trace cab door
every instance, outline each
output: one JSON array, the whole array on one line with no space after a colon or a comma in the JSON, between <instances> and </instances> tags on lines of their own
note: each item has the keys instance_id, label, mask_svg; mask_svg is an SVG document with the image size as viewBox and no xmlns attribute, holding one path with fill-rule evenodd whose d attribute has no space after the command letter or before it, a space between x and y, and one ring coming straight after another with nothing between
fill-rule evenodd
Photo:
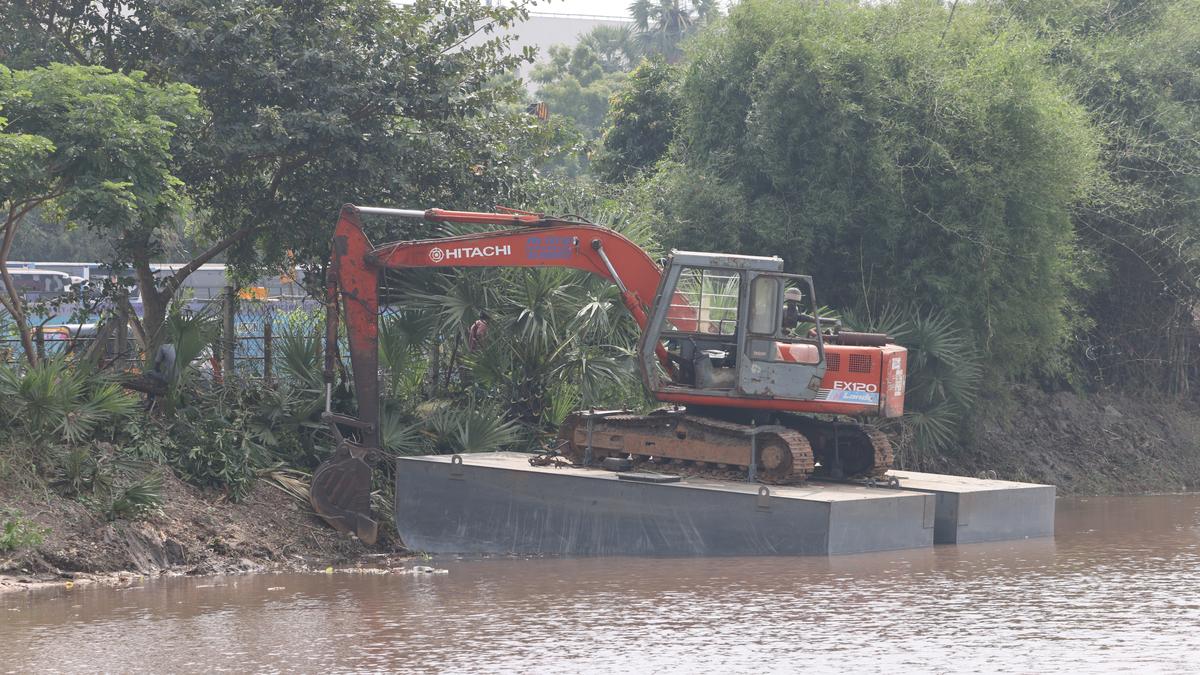
<instances>
[{"instance_id":1,"label":"cab door","mask_svg":"<svg viewBox=\"0 0 1200 675\"><path fill-rule=\"evenodd\" d=\"M803 400L816 399L826 367L819 317L811 277L804 275L750 272L742 305L747 308L739 345L738 392L748 396ZM802 307L812 320L810 329L806 321L797 332L783 326L785 290L790 286L797 288L802 292Z\"/></svg>"}]
</instances>

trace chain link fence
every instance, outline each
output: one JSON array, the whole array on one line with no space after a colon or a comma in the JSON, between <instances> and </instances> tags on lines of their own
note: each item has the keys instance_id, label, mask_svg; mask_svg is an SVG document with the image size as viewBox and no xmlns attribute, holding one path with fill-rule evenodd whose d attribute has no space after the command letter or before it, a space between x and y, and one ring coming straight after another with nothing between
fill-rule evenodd
<instances>
[{"instance_id":1,"label":"chain link fence","mask_svg":"<svg viewBox=\"0 0 1200 675\"><path fill-rule=\"evenodd\" d=\"M220 293L208 293L206 297L189 299L182 311L194 314L205 313L221 318L219 336L204 356L214 370L226 370L231 364L240 377L267 378L273 376L275 348L279 337L290 334L318 335L324 320L324 306L307 295L284 295L269 297L227 289ZM111 312L90 322L76 323L34 324L33 345L40 357L88 353L98 356L107 367L123 370L138 370L147 361L127 319ZM11 318L0 309L0 363L14 364L26 361L24 348Z\"/></svg>"}]
</instances>

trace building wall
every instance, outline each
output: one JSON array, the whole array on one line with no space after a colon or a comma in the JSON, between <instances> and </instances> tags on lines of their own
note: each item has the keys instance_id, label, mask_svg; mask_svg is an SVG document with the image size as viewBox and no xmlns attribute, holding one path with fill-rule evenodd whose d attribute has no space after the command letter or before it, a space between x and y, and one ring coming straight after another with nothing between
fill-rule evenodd
<instances>
[{"instance_id":1,"label":"building wall","mask_svg":"<svg viewBox=\"0 0 1200 675\"><path fill-rule=\"evenodd\" d=\"M511 44L512 52L518 52L525 46L535 46L538 51L536 62L548 61L548 47L559 44L576 45L582 36L600 25L622 26L630 24L631 20L626 18L556 14L532 14L528 20L499 33L503 35L514 34L519 37ZM532 95L536 92L537 84L528 80L534 64L525 64L519 70L519 75L525 80L527 89ZM478 35L467 41L468 45L481 43L496 36L492 35Z\"/></svg>"}]
</instances>

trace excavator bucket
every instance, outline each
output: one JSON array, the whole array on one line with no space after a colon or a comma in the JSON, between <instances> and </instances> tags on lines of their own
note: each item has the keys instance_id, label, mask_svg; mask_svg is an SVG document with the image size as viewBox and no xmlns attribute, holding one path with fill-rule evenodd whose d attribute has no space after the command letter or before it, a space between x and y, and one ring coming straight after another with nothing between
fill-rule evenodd
<instances>
[{"instance_id":1,"label":"excavator bucket","mask_svg":"<svg viewBox=\"0 0 1200 675\"><path fill-rule=\"evenodd\" d=\"M310 492L310 502L318 514L336 530L357 534L359 539L368 544L376 543L379 525L370 515L371 466L364 460L365 450L343 440L333 457L319 466L313 476Z\"/></svg>"}]
</instances>

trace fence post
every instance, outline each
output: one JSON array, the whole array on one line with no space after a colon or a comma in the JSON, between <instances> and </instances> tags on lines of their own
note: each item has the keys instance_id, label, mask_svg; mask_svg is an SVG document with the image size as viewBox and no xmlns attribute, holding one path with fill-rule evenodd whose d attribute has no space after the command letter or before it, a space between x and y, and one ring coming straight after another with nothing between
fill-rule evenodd
<instances>
[{"instance_id":1,"label":"fence post","mask_svg":"<svg viewBox=\"0 0 1200 675\"><path fill-rule=\"evenodd\" d=\"M264 383L269 386L272 380L272 345L273 329L271 316L269 314L263 326L263 369Z\"/></svg>"},{"instance_id":2,"label":"fence post","mask_svg":"<svg viewBox=\"0 0 1200 675\"><path fill-rule=\"evenodd\" d=\"M126 356L127 345L128 341L128 327L129 319L128 310L129 304L123 300L118 306L117 317L116 353L114 356L114 361L120 360L125 362L124 367L129 368L129 360Z\"/></svg>"},{"instance_id":3,"label":"fence post","mask_svg":"<svg viewBox=\"0 0 1200 675\"><path fill-rule=\"evenodd\" d=\"M34 334L36 355L39 362L44 361L46 357L44 332L42 326L37 326Z\"/></svg>"},{"instance_id":4,"label":"fence post","mask_svg":"<svg viewBox=\"0 0 1200 675\"><path fill-rule=\"evenodd\" d=\"M222 305L223 320L222 331L223 340L222 349L223 370L226 377L232 378L234 373L234 357L237 341L235 320L237 296L235 287L226 286L224 290L224 301Z\"/></svg>"}]
</instances>

